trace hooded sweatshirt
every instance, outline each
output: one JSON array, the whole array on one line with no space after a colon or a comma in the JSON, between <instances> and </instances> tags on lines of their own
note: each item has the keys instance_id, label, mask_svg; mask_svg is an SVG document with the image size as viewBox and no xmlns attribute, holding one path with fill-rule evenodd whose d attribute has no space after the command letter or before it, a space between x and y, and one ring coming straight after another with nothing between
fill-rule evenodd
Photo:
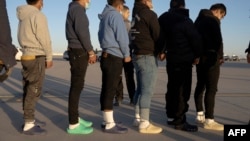
<instances>
[{"instance_id":1,"label":"hooded sweatshirt","mask_svg":"<svg viewBox=\"0 0 250 141\"><path fill-rule=\"evenodd\" d=\"M113 7L107 4L102 13L103 14L99 14L100 23L99 28L98 36L101 47L103 50L104 51L118 57L123 58L130 56L129 51L129 43L128 34L122 15Z\"/></svg>"},{"instance_id":2,"label":"hooded sweatshirt","mask_svg":"<svg viewBox=\"0 0 250 141\"><path fill-rule=\"evenodd\" d=\"M149 7L144 4L140 2L136 2L135 1L134 6L132 13L132 23L130 33L131 31L132 38L131 36L132 42L131 40L131 45L134 50L133 53L137 55L151 55L156 54L158 49L156 45L156 43L159 37L160 33L160 26L158 20L157 14L151 10L150 9Z\"/></svg>"},{"instance_id":3,"label":"hooded sweatshirt","mask_svg":"<svg viewBox=\"0 0 250 141\"><path fill-rule=\"evenodd\" d=\"M47 23L47 20L44 14L37 8L31 5L23 5L25 6L21 6L17 7L17 16L19 20L18 35L18 40L20 45L23 49L23 55L36 55L34 56L41 55L45 55L46 57L46 61L51 61L52 59L52 50L50 36Z\"/></svg>"},{"instance_id":4,"label":"hooded sweatshirt","mask_svg":"<svg viewBox=\"0 0 250 141\"><path fill-rule=\"evenodd\" d=\"M220 25L220 20L216 17L213 14L210 10L206 9L201 9L203 10L200 10L199 14L196 20L195 21L195 25L197 29L202 37L203 45L203 52L205 53L210 50L211 52L211 50L215 51L218 55L218 58L223 58L223 42Z\"/></svg>"}]
</instances>

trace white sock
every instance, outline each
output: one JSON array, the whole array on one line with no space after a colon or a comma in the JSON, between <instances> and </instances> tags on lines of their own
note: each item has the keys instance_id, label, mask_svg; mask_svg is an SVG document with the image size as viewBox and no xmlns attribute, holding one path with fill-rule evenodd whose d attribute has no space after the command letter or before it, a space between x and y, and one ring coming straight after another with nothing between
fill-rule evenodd
<instances>
[{"instance_id":1,"label":"white sock","mask_svg":"<svg viewBox=\"0 0 250 141\"><path fill-rule=\"evenodd\" d=\"M139 114L135 114L135 119L139 121L140 121L140 115Z\"/></svg>"},{"instance_id":2,"label":"white sock","mask_svg":"<svg viewBox=\"0 0 250 141\"><path fill-rule=\"evenodd\" d=\"M203 122L205 121L205 116L203 111L199 111L201 112L197 112L197 120Z\"/></svg>"},{"instance_id":3,"label":"white sock","mask_svg":"<svg viewBox=\"0 0 250 141\"><path fill-rule=\"evenodd\" d=\"M103 112L103 117L106 124L105 129L110 129L114 127L115 125L115 123L113 117L113 111L109 111L107 112Z\"/></svg>"},{"instance_id":4,"label":"white sock","mask_svg":"<svg viewBox=\"0 0 250 141\"><path fill-rule=\"evenodd\" d=\"M80 125L79 121L77 124L69 124L69 129L73 129L79 126Z\"/></svg>"},{"instance_id":5,"label":"white sock","mask_svg":"<svg viewBox=\"0 0 250 141\"><path fill-rule=\"evenodd\" d=\"M148 120L145 120L141 119L140 122L139 128L147 128L149 125L150 124Z\"/></svg>"},{"instance_id":6,"label":"white sock","mask_svg":"<svg viewBox=\"0 0 250 141\"><path fill-rule=\"evenodd\" d=\"M203 111L199 111L198 113L197 111L197 115L201 115L200 116L204 115L204 112Z\"/></svg>"},{"instance_id":7,"label":"white sock","mask_svg":"<svg viewBox=\"0 0 250 141\"><path fill-rule=\"evenodd\" d=\"M23 131L26 131L30 129L35 126L35 121L31 122L25 122L24 126Z\"/></svg>"}]
</instances>

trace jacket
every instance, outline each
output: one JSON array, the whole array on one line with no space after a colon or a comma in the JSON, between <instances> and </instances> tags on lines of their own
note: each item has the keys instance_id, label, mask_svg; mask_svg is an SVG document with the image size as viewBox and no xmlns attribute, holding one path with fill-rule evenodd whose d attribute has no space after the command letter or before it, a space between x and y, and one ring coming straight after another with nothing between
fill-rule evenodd
<instances>
[{"instance_id":1,"label":"jacket","mask_svg":"<svg viewBox=\"0 0 250 141\"><path fill-rule=\"evenodd\" d=\"M201 54L201 39L199 34L195 28L193 22L189 17L189 10L187 9L170 9L170 10L164 13L159 17L159 21L161 28L161 35L158 42L161 49L161 52L167 52L167 62L170 63L193 63L193 62L195 58L199 58Z\"/></svg>"},{"instance_id":2,"label":"jacket","mask_svg":"<svg viewBox=\"0 0 250 141\"><path fill-rule=\"evenodd\" d=\"M19 20L18 33L18 40L20 45L23 49L23 55L45 55L47 61L52 61L52 52L51 41L49 32L48 27L47 20L44 14L37 8L31 5L25 5L17 7L17 16Z\"/></svg>"},{"instance_id":3,"label":"jacket","mask_svg":"<svg viewBox=\"0 0 250 141\"><path fill-rule=\"evenodd\" d=\"M217 58L223 59L223 44L221 31L220 24L220 20L216 17L213 15L211 11L206 9L201 9L203 10L200 10L199 14L196 20L195 21L195 25L202 38L203 44L203 54L205 54L209 51L215 51L217 54Z\"/></svg>"},{"instance_id":4,"label":"jacket","mask_svg":"<svg viewBox=\"0 0 250 141\"><path fill-rule=\"evenodd\" d=\"M131 46L133 50L133 53L137 55L151 55L156 54L156 43L159 37L160 32L160 28L158 20L157 14L144 4L140 2L135 2L134 5L132 12L132 17L131 30Z\"/></svg>"},{"instance_id":5,"label":"jacket","mask_svg":"<svg viewBox=\"0 0 250 141\"><path fill-rule=\"evenodd\" d=\"M66 38L68 41L68 47L73 48L82 48L85 53L89 52L89 51L93 50L93 47L91 43L90 37L89 26L89 22L88 18L86 14L86 9L77 2L71 2L69 5L67 14L66 23Z\"/></svg>"},{"instance_id":6,"label":"jacket","mask_svg":"<svg viewBox=\"0 0 250 141\"><path fill-rule=\"evenodd\" d=\"M118 57L123 58L130 56L129 49L129 44L128 33L122 16L115 8L110 5L106 5L102 13L103 14L99 14L100 23L99 26L98 37L100 45L103 51L104 51Z\"/></svg>"}]
</instances>

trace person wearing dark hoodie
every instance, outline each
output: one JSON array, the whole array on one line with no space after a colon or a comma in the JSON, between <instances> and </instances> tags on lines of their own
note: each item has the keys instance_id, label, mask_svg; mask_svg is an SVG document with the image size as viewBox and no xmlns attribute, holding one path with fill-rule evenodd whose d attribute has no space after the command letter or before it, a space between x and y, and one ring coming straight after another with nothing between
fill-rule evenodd
<instances>
[{"instance_id":1,"label":"person wearing dark hoodie","mask_svg":"<svg viewBox=\"0 0 250 141\"><path fill-rule=\"evenodd\" d=\"M2 82L7 79L10 74L12 69L16 64L15 56L17 52L17 50L13 44L12 43L11 31L9 22L8 15L6 7L6 1L4 0L0 0L0 27L1 31L0 38L0 76L0 82ZM6 72L1 72L4 71Z\"/></svg>"},{"instance_id":2,"label":"person wearing dark hoodie","mask_svg":"<svg viewBox=\"0 0 250 141\"><path fill-rule=\"evenodd\" d=\"M138 126L139 133L150 134L158 134L162 132L162 128L154 125L150 122L150 110L151 100L154 93L154 89L156 84L158 67L156 55L157 45L156 47L156 42L158 39L160 32L160 26L159 26L157 14L153 11L153 7L152 0L135 0L133 9L132 13L131 36L131 45L133 52L133 56L135 71L136 69L137 88L136 92L134 96L135 110L135 115L134 126Z\"/></svg>"},{"instance_id":3,"label":"person wearing dark hoodie","mask_svg":"<svg viewBox=\"0 0 250 141\"><path fill-rule=\"evenodd\" d=\"M181 130L190 132L194 132L198 131L198 126L189 124L187 121L186 113L188 112L189 106L188 102L190 98L192 82L192 67L199 62L199 58L201 54L201 38L198 32L195 28L193 21L189 17L189 10L185 8L185 0L170 0L170 9L159 17L159 21L161 29L160 37L158 41L158 45L160 46L160 60L164 60L166 57L167 61L166 67L168 78L167 91L165 97L166 101L166 105L167 123L170 125L174 125L174 129Z\"/></svg>"},{"instance_id":4,"label":"person wearing dark hoodie","mask_svg":"<svg viewBox=\"0 0 250 141\"><path fill-rule=\"evenodd\" d=\"M127 133L128 129L116 123L113 117L113 101L120 79L121 74L122 76L123 61L127 62L131 61L129 50L129 41L128 34L123 18L121 14L125 1L126 0L107 0L107 4L103 10L102 14L99 14L99 19L100 19L98 35L99 42L102 49L102 53L100 65L102 73L102 85L100 98L101 110L103 114L103 120L104 120L102 124L103 132L107 133L120 134Z\"/></svg>"},{"instance_id":5,"label":"person wearing dark hoodie","mask_svg":"<svg viewBox=\"0 0 250 141\"><path fill-rule=\"evenodd\" d=\"M218 3L211 6L210 9L201 9L197 18L195 21L195 25L198 31L202 37L203 42L202 47L203 52L202 53L199 64L196 65L197 81L195 90L194 95L195 104L197 113L196 122L206 129L217 130L224 130L224 126L214 120L214 116L215 96L218 88L218 82L220 74L220 65L224 62L223 55L223 43L220 24L220 20L222 20L226 14L226 9L225 5L221 3ZM204 98L204 105L205 109L203 109L203 94L205 91Z\"/></svg>"},{"instance_id":6,"label":"person wearing dark hoodie","mask_svg":"<svg viewBox=\"0 0 250 141\"><path fill-rule=\"evenodd\" d=\"M41 11L43 4L43 0L26 0L27 5L17 6L17 16L19 20L18 31L18 39L19 43L22 48L23 52L23 56L21 57L23 81L23 102L24 120L23 133L29 135L38 135L45 134L46 130L42 129L39 125L36 124L35 119L35 108L36 104L40 97L42 92L42 88L45 75L45 69L52 67L53 63L52 58L52 52L51 41L47 21L46 17Z\"/></svg>"},{"instance_id":7,"label":"person wearing dark hoodie","mask_svg":"<svg viewBox=\"0 0 250 141\"><path fill-rule=\"evenodd\" d=\"M85 77L88 65L88 64L92 64L96 62L96 56L93 49L90 38L89 26L89 22L88 18L86 14L86 9L88 9L90 5L90 0L72 0L69 5L66 21L66 36L68 43L68 47L69 59L71 75L71 83L69 92L68 105L68 114L69 126L67 129L67 134L89 134L93 132L92 123L93 122L85 120L80 118L78 109L79 105L80 96L83 88L84 88Z\"/></svg>"}]
</instances>

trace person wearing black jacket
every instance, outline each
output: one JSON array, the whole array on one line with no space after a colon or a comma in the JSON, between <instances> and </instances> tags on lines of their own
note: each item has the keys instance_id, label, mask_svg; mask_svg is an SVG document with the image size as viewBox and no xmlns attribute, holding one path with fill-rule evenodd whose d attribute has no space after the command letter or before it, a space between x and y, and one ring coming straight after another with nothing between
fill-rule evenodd
<instances>
[{"instance_id":1,"label":"person wearing black jacket","mask_svg":"<svg viewBox=\"0 0 250 141\"><path fill-rule=\"evenodd\" d=\"M171 0L170 5L170 9L159 17L159 21L161 29L161 35L158 43L161 48L160 60L163 60L167 55L167 71L168 77L167 92L165 97L166 101L166 112L168 119L168 125L174 125L175 129L180 130L194 132L198 130L197 126L189 124L186 120L186 113L189 108L188 102L190 98L192 79L192 70L193 64L198 64L201 51L201 40L200 36L194 26L193 21L189 17L189 10L185 8L185 0Z\"/></svg>"},{"instance_id":2,"label":"person wearing black jacket","mask_svg":"<svg viewBox=\"0 0 250 141\"><path fill-rule=\"evenodd\" d=\"M220 24L220 20L226 15L226 9L225 4L219 3L211 6L210 10L206 9L201 9L199 15L195 21L195 25L199 33L201 34L203 43L203 53L200 59L200 63L196 65L197 78L197 82L194 94L195 103L197 114L196 121L200 124L206 129L217 130L224 130L224 126L219 123L214 121L214 114L215 96L218 88L217 88L220 72L220 65L224 62L223 57L223 44ZM205 111L203 108L203 94L205 90L204 101Z\"/></svg>"},{"instance_id":3,"label":"person wearing black jacket","mask_svg":"<svg viewBox=\"0 0 250 141\"><path fill-rule=\"evenodd\" d=\"M153 6L152 4L152 0L135 0L132 14L131 35L131 44L133 51L133 56L135 71L136 69L137 88L136 92L134 96L134 102L136 103L135 110L135 118L134 125L139 126L139 132L149 134L157 134L161 132L162 128L156 126L149 122L150 109L151 99L153 95L156 82L157 78L157 66L158 68L157 60L155 54L156 50L156 41L158 40L160 31L160 27L158 22L158 18L155 12L152 11Z\"/></svg>"}]
</instances>

